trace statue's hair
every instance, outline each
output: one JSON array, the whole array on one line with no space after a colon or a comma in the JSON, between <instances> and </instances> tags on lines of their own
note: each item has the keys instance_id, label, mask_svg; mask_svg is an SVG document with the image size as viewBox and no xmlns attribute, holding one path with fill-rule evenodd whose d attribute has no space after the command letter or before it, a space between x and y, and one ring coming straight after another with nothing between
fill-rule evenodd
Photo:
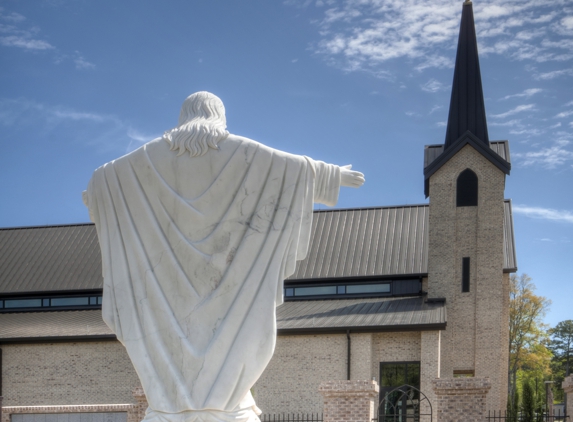
<instances>
[{"instance_id":1,"label":"statue's hair","mask_svg":"<svg viewBox=\"0 0 573 422\"><path fill-rule=\"evenodd\" d=\"M201 156L205 154L209 148L218 149L217 143L227 138L229 133L226 129L225 107L219 97L204 91L191 94L183 103L179 117L178 126L166 132L163 137L170 145L170 150L179 150L178 156L182 155L185 151L189 151L191 156Z\"/></svg>"}]
</instances>

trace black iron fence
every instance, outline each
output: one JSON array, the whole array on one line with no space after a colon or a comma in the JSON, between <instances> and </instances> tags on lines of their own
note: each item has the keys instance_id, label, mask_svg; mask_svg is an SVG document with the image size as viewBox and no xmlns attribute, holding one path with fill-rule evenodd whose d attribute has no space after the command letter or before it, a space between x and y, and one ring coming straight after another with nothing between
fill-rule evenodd
<instances>
[{"instance_id":1,"label":"black iron fence","mask_svg":"<svg viewBox=\"0 0 573 422\"><path fill-rule=\"evenodd\" d=\"M533 415L524 415L526 414L512 415L502 411L494 412L490 411L485 419L489 422L561 422L571 422L570 416L563 414L559 409L553 414L541 413L537 413Z\"/></svg>"},{"instance_id":2,"label":"black iron fence","mask_svg":"<svg viewBox=\"0 0 573 422\"><path fill-rule=\"evenodd\" d=\"M323 422L323 415L318 413L314 414L286 414L261 414L259 417L262 422Z\"/></svg>"}]
</instances>

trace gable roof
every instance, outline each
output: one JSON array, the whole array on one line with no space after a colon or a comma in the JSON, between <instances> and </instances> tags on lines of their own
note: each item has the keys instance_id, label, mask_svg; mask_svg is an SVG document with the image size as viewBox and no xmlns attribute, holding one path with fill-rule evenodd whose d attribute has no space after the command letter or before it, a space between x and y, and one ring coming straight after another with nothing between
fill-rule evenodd
<instances>
[{"instance_id":1,"label":"gable roof","mask_svg":"<svg viewBox=\"0 0 573 422\"><path fill-rule=\"evenodd\" d=\"M298 263L294 274L290 277L289 281L314 279L380 277L419 275L427 275L428 240L428 205L406 205L408 206L314 211L311 240L307 257ZM36 292L80 291L102 289L103 284L100 249L94 224L73 225L0 229L0 293L5 294L22 294ZM515 246L510 201L506 201L504 225L504 272L516 272Z\"/></svg>"},{"instance_id":2,"label":"gable roof","mask_svg":"<svg viewBox=\"0 0 573 422\"><path fill-rule=\"evenodd\" d=\"M503 149L496 144L496 149L492 148L490 144L485 144L469 131L468 130L447 148L444 145L442 152L433 159L429 164L424 167L425 191L425 196L429 197L429 178L466 145L470 145L496 167L506 174L510 174L511 164L507 160L500 155L497 151L503 151L505 157L509 158L509 150L507 142ZM425 153L425 164L426 162L426 156L431 154ZM433 156L437 149L432 150Z\"/></svg>"}]
</instances>

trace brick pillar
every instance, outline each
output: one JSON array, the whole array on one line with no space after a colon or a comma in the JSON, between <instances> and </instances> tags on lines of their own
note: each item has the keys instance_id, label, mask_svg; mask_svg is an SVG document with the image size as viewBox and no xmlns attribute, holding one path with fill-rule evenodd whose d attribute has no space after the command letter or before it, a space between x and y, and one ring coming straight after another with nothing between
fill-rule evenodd
<instances>
[{"instance_id":1,"label":"brick pillar","mask_svg":"<svg viewBox=\"0 0 573 422\"><path fill-rule=\"evenodd\" d=\"M323 396L324 404L323 422L370 422L375 416L376 404L378 398L379 388L376 381L342 380L336 381L326 381L321 383L319 387L319 392Z\"/></svg>"},{"instance_id":2,"label":"brick pillar","mask_svg":"<svg viewBox=\"0 0 573 422\"><path fill-rule=\"evenodd\" d=\"M566 395L566 414L569 416L570 420L573 420L573 374L564 379L563 384L562 382L562 387Z\"/></svg>"},{"instance_id":3,"label":"brick pillar","mask_svg":"<svg viewBox=\"0 0 573 422\"><path fill-rule=\"evenodd\" d=\"M442 422L483 422L487 416L486 409L486 398L491 386L490 378L442 378L433 380L433 388L436 395L437 406L434 410L435 421Z\"/></svg>"},{"instance_id":4,"label":"brick pillar","mask_svg":"<svg viewBox=\"0 0 573 422\"><path fill-rule=\"evenodd\" d=\"M147 410L148 406L145 393L142 387L138 386L133 389L132 394L136 401L131 415L128 414L128 422L140 422L144 419L146 410Z\"/></svg>"}]
</instances>

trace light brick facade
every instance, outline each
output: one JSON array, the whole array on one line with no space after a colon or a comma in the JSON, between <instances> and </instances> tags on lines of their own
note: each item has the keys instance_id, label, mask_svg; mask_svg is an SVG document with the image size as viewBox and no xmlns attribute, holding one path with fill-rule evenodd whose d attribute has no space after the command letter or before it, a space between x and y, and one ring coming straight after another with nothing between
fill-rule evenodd
<instances>
[{"instance_id":1,"label":"light brick facade","mask_svg":"<svg viewBox=\"0 0 573 422\"><path fill-rule=\"evenodd\" d=\"M428 283L429 297L446 297L448 316L447 329L442 333L441 348L440 378L453 378L455 371L472 371L476 377L488 377L491 381L491 391L488 397L488 409L494 410L505 409L507 391L508 317L508 276L503 274L504 198L505 174L470 145L466 145L430 177L430 197ZM469 168L478 176L478 207L456 207L456 182L460 173ZM462 257L470 257L470 292L462 293Z\"/></svg>"},{"instance_id":2,"label":"light brick facade","mask_svg":"<svg viewBox=\"0 0 573 422\"><path fill-rule=\"evenodd\" d=\"M5 344L1 346L3 359L2 372L4 406L81 405L135 403L132 393L133 388L139 384L139 380L124 348L118 341L103 341L99 342L17 344Z\"/></svg>"},{"instance_id":3,"label":"light brick facade","mask_svg":"<svg viewBox=\"0 0 573 422\"><path fill-rule=\"evenodd\" d=\"M274 355L265 371L253 388L254 395L258 405L264 413L321 413L323 409L323 400L317 389L324 380L347 380L347 364L348 340L346 334L318 335L278 336ZM436 369L432 370L436 366L439 331L427 332L365 333L350 333L351 353L351 367L350 374L351 380L366 380L379 379L379 363L384 362L422 361L422 338L426 339L425 344L431 345L424 352L433 363L423 366L422 372L424 376L426 368L431 377L435 376Z\"/></svg>"}]
</instances>

